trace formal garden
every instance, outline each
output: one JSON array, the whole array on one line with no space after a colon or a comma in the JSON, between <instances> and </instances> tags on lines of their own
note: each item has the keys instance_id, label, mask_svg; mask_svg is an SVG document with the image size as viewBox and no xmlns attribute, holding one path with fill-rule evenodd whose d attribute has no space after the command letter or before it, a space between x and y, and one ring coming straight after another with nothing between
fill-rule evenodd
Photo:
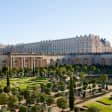
<instances>
[{"instance_id":1,"label":"formal garden","mask_svg":"<svg viewBox=\"0 0 112 112\"><path fill-rule=\"evenodd\" d=\"M93 66L79 65L74 65L76 66L68 65L55 65L57 66L45 67L35 68L31 69L27 68L22 69L10 68L3 67L0 73L0 111L3 112L62 112L68 112L72 111L79 112L110 112L112 103L112 99L111 94L107 97L102 95L104 95L110 93L111 93L111 80L106 73L111 74L112 70L110 66L99 66L91 65ZM95 101L92 101L81 106L79 105L91 99L93 99L100 96L102 96L102 97Z\"/></svg>"}]
</instances>

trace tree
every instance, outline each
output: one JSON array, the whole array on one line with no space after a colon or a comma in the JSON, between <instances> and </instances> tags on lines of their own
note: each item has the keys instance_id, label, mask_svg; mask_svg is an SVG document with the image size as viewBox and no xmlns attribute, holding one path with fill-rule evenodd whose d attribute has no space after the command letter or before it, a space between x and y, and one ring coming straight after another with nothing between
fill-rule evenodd
<instances>
[{"instance_id":1,"label":"tree","mask_svg":"<svg viewBox=\"0 0 112 112\"><path fill-rule=\"evenodd\" d=\"M6 75L8 70L8 68L7 67L3 67L2 69L2 73Z\"/></svg>"},{"instance_id":2,"label":"tree","mask_svg":"<svg viewBox=\"0 0 112 112\"><path fill-rule=\"evenodd\" d=\"M66 68L68 70L71 72L75 71L74 70L72 66L73 65L67 65Z\"/></svg>"},{"instance_id":3,"label":"tree","mask_svg":"<svg viewBox=\"0 0 112 112\"><path fill-rule=\"evenodd\" d=\"M83 73L85 72L81 72L77 75L79 75L81 81L84 80L87 75L88 74Z\"/></svg>"},{"instance_id":4,"label":"tree","mask_svg":"<svg viewBox=\"0 0 112 112\"><path fill-rule=\"evenodd\" d=\"M49 105L49 106L54 103L54 98L52 96L48 96L46 100L47 105Z\"/></svg>"},{"instance_id":5,"label":"tree","mask_svg":"<svg viewBox=\"0 0 112 112\"><path fill-rule=\"evenodd\" d=\"M44 103L46 100L48 96L47 94L43 93L37 93L36 99L37 103Z\"/></svg>"},{"instance_id":6,"label":"tree","mask_svg":"<svg viewBox=\"0 0 112 112\"><path fill-rule=\"evenodd\" d=\"M7 106L2 106L1 108L1 112L8 112L8 110Z\"/></svg>"},{"instance_id":7,"label":"tree","mask_svg":"<svg viewBox=\"0 0 112 112\"><path fill-rule=\"evenodd\" d=\"M52 91L55 92L59 91L58 90L58 86L56 82L54 82L52 87Z\"/></svg>"},{"instance_id":8,"label":"tree","mask_svg":"<svg viewBox=\"0 0 112 112\"><path fill-rule=\"evenodd\" d=\"M96 80L93 80L92 83L92 90L93 96L96 88Z\"/></svg>"},{"instance_id":9,"label":"tree","mask_svg":"<svg viewBox=\"0 0 112 112\"><path fill-rule=\"evenodd\" d=\"M11 68L10 72L11 72L10 76L11 74L14 75L14 78L16 76L17 78L17 69L15 68Z\"/></svg>"},{"instance_id":10,"label":"tree","mask_svg":"<svg viewBox=\"0 0 112 112\"><path fill-rule=\"evenodd\" d=\"M28 110L27 106L20 106L19 108L19 112L28 112Z\"/></svg>"},{"instance_id":11,"label":"tree","mask_svg":"<svg viewBox=\"0 0 112 112\"><path fill-rule=\"evenodd\" d=\"M51 94L51 89L46 87L45 88L45 93L49 95Z\"/></svg>"},{"instance_id":12,"label":"tree","mask_svg":"<svg viewBox=\"0 0 112 112\"><path fill-rule=\"evenodd\" d=\"M7 78L6 76L6 82L7 88L10 88L10 81L9 76L10 72L10 68L6 67L3 67L2 70L3 73L6 74Z\"/></svg>"},{"instance_id":13,"label":"tree","mask_svg":"<svg viewBox=\"0 0 112 112\"><path fill-rule=\"evenodd\" d=\"M102 83L102 88L105 89L107 88L108 76L107 74L103 74L101 75L100 76L100 80Z\"/></svg>"},{"instance_id":14,"label":"tree","mask_svg":"<svg viewBox=\"0 0 112 112\"><path fill-rule=\"evenodd\" d=\"M74 67L74 71L79 72L81 68L79 65L75 65Z\"/></svg>"},{"instance_id":15,"label":"tree","mask_svg":"<svg viewBox=\"0 0 112 112\"><path fill-rule=\"evenodd\" d=\"M37 76L39 72L39 68L35 67L36 68L33 68L34 75L36 75Z\"/></svg>"},{"instance_id":16,"label":"tree","mask_svg":"<svg viewBox=\"0 0 112 112\"><path fill-rule=\"evenodd\" d=\"M58 75L59 80L62 81L63 80L64 82L65 79L66 67L62 66L64 67L60 66L62 67L57 67L56 71Z\"/></svg>"},{"instance_id":17,"label":"tree","mask_svg":"<svg viewBox=\"0 0 112 112\"><path fill-rule=\"evenodd\" d=\"M86 73L87 73L88 69L87 65L83 65L82 67L82 71Z\"/></svg>"},{"instance_id":18,"label":"tree","mask_svg":"<svg viewBox=\"0 0 112 112\"><path fill-rule=\"evenodd\" d=\"M39 70L41 78L42 77L46 77L48 72L46 68L45 67L41 67Z\"/></svg>"},{"instance_id":19,"label":"tree","mask_svg":"<svg viewBox=\"0 0 112 112\"><path fill-rule=\"evenodd\" d=\"M36 105L31 107L31 112L42 112L42 106L40 105Z\"/></svg>"},{"instance_id":20,"label":"tree","mask_svg":"<svg viewBox=\"0 0 112 112\"><path fill-rule=\"evenodd\" d=\"M36 97L35 96L36 102L38 105L40 102L40 93L38 93Z\"/></svg>"},{"instance_id":21,"label":"tree","mask_svg":"<svg viewBox=\"0 0 112 112\"><path fill-rule=\"evenodd\" d=\"M86 95L86 91L88 87L88 82L84 82L83 85L83 96L85 99Z\"/></svg>"},{"instance_id":22,"label":"tree","mask_svg":"<svg viewBox=\"0 0 112 112\"><path fill-rule=\"evenodd\" d=\"M8 100L9 97L7 93L4 93L0 94L0 105L2 105L7 104Z\"/></svg>"},{"instance_id":23,"label":"tree","mask_svg":"<svg viewBox=\"0 0 112 112\"><path fill-rule=\"evenodd\" d=\"M72 75L71 74L70 79L69 92L69 107L71 111L74 109L74 80Z\"/></svg>"},{"instance_id":24,"label":"tree","mask_svg":"<svg viewBox=\"0 0 112 112\"><path fill-rule=\"evenodd\" d=\"M45 93L41 93L40 96L40 102L43 103L46 101L47 95Z\"/></svg>"},{"instance_id":25,"label":"tree","mask_svg":"<svg viewBox=\"0 0 112 112\"><path fill-rule=\"evenodd\" d=\"M10 83L9 74L7 72L7 87L10 88Z\"/></svg>"},{"instance_id":26,"label":"tree","mask_svg":"<svg viewBox=\"0 0 112 112\"><path fill-rule=\"evenodd\" d=\"M93 65L91 67L90 65L90 70L92 73L96 73L96 67L97 66Z\"/></svg>"},{"instance_id":27,"label":"tree","mask_svg":"<svg viewBox=\"0 0 112 112\"><path fill-rule=\"evenodd\" d=\"M57 83L58 87L58 90L63 91L65 90L65 83L62 81L61 81Z\"/></svg>"},{"instance_id":28,"label":"tree","mask_svg":"<svg viewBox=\"0 0 112 112\"><path fill-rule=\"evenodd\" d=\"M13 95L11 96L9 96L8 101L8 106L12 108L13 107L18 105L19 101L17 97L18 96Z\"/></svg>"},{"instance_id":29,"label":"tree","mask_svg":"<svg viewBox=\"0 0 112 112\"><path fill-rule=\"evenodd\" d=\"M67 102L66 98L62 97L58 99L57 102L57 106L62 109L66 109L68 105L67 106Z\"/></svg>"},{"instance_id":30,"label":"tree","mask_svg":"<svg viewBox=\"0 0 112 112\"><path fill-rule=\"evenodd\" d=\"M23 95L25 99L30 98L32 93L30 90L25 90L22 92L22 96Z\"/></svg>"}]
</instances>

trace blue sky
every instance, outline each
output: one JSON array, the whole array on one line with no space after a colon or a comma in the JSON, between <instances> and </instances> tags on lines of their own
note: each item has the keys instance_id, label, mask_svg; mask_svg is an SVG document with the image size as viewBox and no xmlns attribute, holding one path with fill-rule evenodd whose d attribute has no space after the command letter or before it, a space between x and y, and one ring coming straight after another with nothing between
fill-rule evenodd
<instances>
[{"instance_id":1,"label":"blue sky","mask_svg":"<svg viewBox=\"0 0 112 112\"><path fill-rule=\"evenodd\" d=\"M91 33L94 34L100 35L100 37L105 38L106 38L112 42L112 0L0 0L0 43L6 44L10 44L23 43L39 41L44 40L51 40L56 39L73 37L77 35L82 35Z\"/></svg>"}]
</instances>

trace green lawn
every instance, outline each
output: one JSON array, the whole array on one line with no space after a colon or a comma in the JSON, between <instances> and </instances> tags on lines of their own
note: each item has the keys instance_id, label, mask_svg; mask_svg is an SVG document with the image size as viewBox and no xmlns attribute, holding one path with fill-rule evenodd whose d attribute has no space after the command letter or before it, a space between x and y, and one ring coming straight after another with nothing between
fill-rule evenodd
<instances>
[{"instance_id":1,"label":"green lawn","mask_svg":"<svg viewBox=\"0 0 112 112\"><path fill-rule=\"evenodd\" d=\"M44 78L28 77L23 77L25 78L12 78L10 79L11 87L14 88L12 87L17 87L21 89L25 89L34 87L34 86L38 87L41 83L45 84L48 83L48 80ZM6 79L2 79L1 81L0 79L0 87L5 87L6 85Z\"/></svg>"},{"instance_id":2,"label":"green lawn","mask_svg":"<svg viewBox=\"0 0 112 112\"><path fill-rule=\"evenodd\" d=\"M99 101L103 103L108 105L112 105L112 100L110 99L108 98L110 97L104 97L98 100Z\"/></svg>"},{"instance_id":3,"label":"green lawn","mask_svg":"<svg viewBox=\"0 0 112 112\"><path fill-rule=\"evenodd\" d=\"M93 107L94 106L100 109L100 112L112 112L112 106L109 106L105 105L95 102L91 102L87 104L84 105L87 107Z\"/></svg>"}]
</instances>

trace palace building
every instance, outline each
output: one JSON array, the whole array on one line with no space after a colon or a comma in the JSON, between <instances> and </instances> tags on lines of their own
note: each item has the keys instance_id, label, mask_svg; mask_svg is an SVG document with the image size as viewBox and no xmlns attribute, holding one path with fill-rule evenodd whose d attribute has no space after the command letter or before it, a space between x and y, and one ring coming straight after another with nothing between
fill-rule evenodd
<instances>
[{"instance_id":1,"label":"palace building","mask_svg":"<svg viewBox=\"0 0 112 112\"><path fill-rule=\"evenodd\" d=\"M105 53L112 52L112 48L111 47L110 42L105 39L100 39L100 37L99 36L90 34L90 35L86 36L88 35L81 36L77 36L73 38L64 39L56 40L50 40L33 43L23 44L15 45L11 45L10 47L10 45L2 49L1 54L6 54L7 52L16 53L34 53L44 55L59 55L72 54L76 53L74 54L83 53Z\"/></svg>"},{"instance_id":2,"label":"palace building","mask_svg":"<svg viewBox=\"0 0 112 112\"><path fill-rule=\"evenodd\" d=\"M0 68L2 68L4 66L9 66L12 68L26 68L41 67L45 67L53 65L59 65L70 64L74 65L76 64L80 64L85 65L83 64L90 65L94 64L105 65L112 65L112 48L110 44L110 42L105 39L100 39L99 36L95 35L90 35L86 36L86 35L84 36L77 36L74 38L65 39L48 41L43 41L35 43L23 44L7 46L0 48Z\"/></svg>"}]
</instances>

